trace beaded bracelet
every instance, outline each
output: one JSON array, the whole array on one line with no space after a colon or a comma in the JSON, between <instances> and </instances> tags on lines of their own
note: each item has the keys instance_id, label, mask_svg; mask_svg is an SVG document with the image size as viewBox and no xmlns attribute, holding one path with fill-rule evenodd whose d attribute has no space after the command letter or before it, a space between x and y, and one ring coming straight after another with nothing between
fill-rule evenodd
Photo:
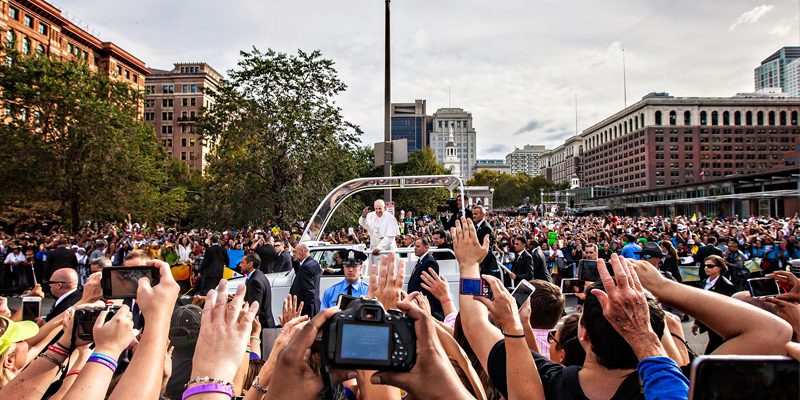
<instances>
[{"instance_id":1,"label":"beaded bracelet","mask_svg":"<svg viewBox=\"0 0 800 400\"><path fill-rule=\"evenodd\" d=\"M64 361L59 361L53 357L43 352L42 351L37 358L43 358L51 362L57 366L60 369L64 368L62 364L63 362Z\"/></svg>"},{"instance_id":2,"label":"beaded bracelet","mask_svg":"<svg viewBox=\"0 0 800 400\"><path fill-rule=\"evenodd\" d=\"M191 387L185 390L182 396L182 400L184 400L192 396L205 393L217 393L224 394L232 398L233 398L233 388L225 384L217 383L212 383L208 384L203 384Z\"/></svg>"},{"instance_id":3,"label":"beaded bracelet","mask_svg":"<svg viewBox=\"0 0 800 400\"><path fill-rule=\"evenodd\" d=\"M207 376L203 377L196 377L188 382L184 387L188 388L189 385L199 383L220 384L233 388L233 384L224 380L215 378L211 378Z\"/></svg>"}]
</instances>

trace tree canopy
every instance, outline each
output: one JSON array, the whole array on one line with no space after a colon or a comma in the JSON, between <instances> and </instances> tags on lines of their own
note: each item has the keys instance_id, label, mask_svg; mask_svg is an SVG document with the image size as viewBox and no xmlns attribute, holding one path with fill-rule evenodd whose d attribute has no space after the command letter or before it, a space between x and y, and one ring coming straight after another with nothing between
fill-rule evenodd
<instances>
[{"instance_id":1,"label":"tree canopy","mask_svg":"<svg viewBox=\"0 0 800 400\"><path fill-rule=\"evenodd\" d=\"M28 56L8 49L6 62L0 65L0 101L4 108L4 122L0 127L0 147L4 152L0 173L5 189L0 196L0 202L5 210L36 203L56 208L64 220L69 219L73 230L78 228L80 221L89 219L122 220L126 214L131 213L144 220L174 221L180 218L186 209L184 188L170 181L168 171L173 163L160 146L152 128L139 119L143 93L133 89L129 84L112 80L102 74L94 73L86 63L79 61L64 61L42 56Z\"/></svg>"},{"instance_id":2,"label":"tree canopy","mask_svg":"<svg viewBox=\"0 0 800 400\"><path fill-rule=\"evenodd\" d=\"M477 173L466 183L469 185L477 185L488 186L494 189L494 207L498 208L518 206L524 203L524 197L528 197L532 203L540 203L540 190L549 191L559 189L563 189L565 185L557 185L540 175L532 177L524 173L509 174L490 170L484 170Z\"/></svg>"}]
</instances>

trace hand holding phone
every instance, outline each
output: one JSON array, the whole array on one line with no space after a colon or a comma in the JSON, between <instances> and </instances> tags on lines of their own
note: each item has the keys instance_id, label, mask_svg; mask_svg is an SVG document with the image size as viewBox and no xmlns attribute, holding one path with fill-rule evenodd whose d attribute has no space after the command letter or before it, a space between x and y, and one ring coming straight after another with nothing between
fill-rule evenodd
<instances>
[{"instance_id":1,"label":"hand holding phone","mask_svg":"<svg viewBox=\"0 0 800 400\"><path fill-rule=\"evenodd\" d=\"M747 280L747 286L752 298L759 298L774 297L780 295L780 289L776 280L772 278L762 277L757 278L752 278Z\"/></svg>"},{"instance_id":2,"label":"hand holding phone","mask_svg":"<svg viewBox=\"0 0 800 400\"><path fill-rule=\"evenodd\" d=\"M140 278L145 277L149 278L151 286L157 285L160 280L160 272L158 268L147 266L122 266L118 267L107 267L102 270L101 285L103 292L103 297L107 299L121 299L136 298Z\"/></svg>"},{"instance_id":3,"label":"hand holding phone","mask_svg":"<svg viewBox=\"0 0 800 400\"><path fill-rule=\"evenodd\" d=\"M23 314L22 319L25 320L33 321L41 316L41 298L36 296L27 296L22 298L22 302Z\"/></svg>"},{"instance_id":4,"label":"hand holding phone","mask_svg":"<svg viewBox=\"0 0 800 400\"><path fill-rule=\"evenodd\" d=\"M517 305L517 309L522 308L523 304L530 298L535 291L535 287L526 280L521 280L517 286L511 294L515 300Z\"/></svg>"},{"instance_id":5,"label":"hand holding phone","mask_svg":"<svg viewBox=\"0 0 800 400\"><path fill-rule=\"evenodd\" d=\"M487 298L492 299L492 291L489 286L488 282L483 279L479 278L461 278L460 283L460 289L459 293L463 295L483 296Z\"/></svg>"}]
</instances>

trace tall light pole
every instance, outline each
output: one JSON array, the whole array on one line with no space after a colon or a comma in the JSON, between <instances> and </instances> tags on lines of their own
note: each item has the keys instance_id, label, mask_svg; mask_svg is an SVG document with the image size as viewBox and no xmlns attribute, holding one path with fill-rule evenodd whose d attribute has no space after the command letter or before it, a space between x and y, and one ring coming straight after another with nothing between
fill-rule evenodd
<instances>
[{"instance_id":1,"label":"tall light pole","mask_svg":"<svg viewBox=\"0 0 800 400\"><path fill-rule=\"evenodd\" d=\"M390 49L390 0L385 0L385 80L384 139L385 143L384 148L384 177L392 177L392 170L393 152L392 145L390 111L391 113L391 73L390 62L391 58ZM384 192L385 201L389 202L392 201L392 190L387 188Z\"/></svg>"}]
</instances>

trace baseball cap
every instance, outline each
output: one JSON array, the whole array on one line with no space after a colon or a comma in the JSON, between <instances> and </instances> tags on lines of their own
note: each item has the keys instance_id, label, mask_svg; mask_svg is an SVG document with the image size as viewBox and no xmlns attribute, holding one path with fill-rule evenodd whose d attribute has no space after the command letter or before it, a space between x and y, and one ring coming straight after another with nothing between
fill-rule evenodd
<instances>
[{"instance_id":1,"label":"baseball cap","mask_svg":"<svg viewBox=\"0 0 800 400\"><path fill-rule=\"evenodd\" d=\"M38 325L32 321L27 321L15 322L5 317L0 317L5 322L6 327L0 338L0 355L4 355L7 350L15 343L25 340L34 336L38 333L39 329Z\"/></svg>"},{"instance_id":2,"label":"baseball cap","mask_svg":"<svg viewBox=\"0 0 800 400\"><path fill-rule=\"evenodd\" d=\"M202 309L196 305L188 304L176 308L172 315L169 333L169 338L171 342L176 348L181 347L193 347L196 343L200 330L200 326Z\"/></svg>"},{"instance_id":3,"label":"baseball cap","mask_svg":"<svg viewBox=\"0 0 800 400\"><path fill-rule=\"evenodd\" d=\"M657 243L653 242L646 242L643 246L641 251L635 252L635 254L642 255L647 255L660 258L665 257L660 247Z\"/></svg>"}]
</instances>

